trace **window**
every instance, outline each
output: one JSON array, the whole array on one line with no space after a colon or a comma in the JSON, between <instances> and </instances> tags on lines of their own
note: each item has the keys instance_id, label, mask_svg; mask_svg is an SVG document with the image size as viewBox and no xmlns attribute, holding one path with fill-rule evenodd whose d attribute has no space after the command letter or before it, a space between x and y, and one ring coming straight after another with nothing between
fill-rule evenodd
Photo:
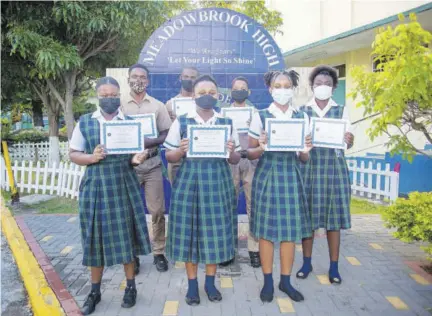
<instances>
[{"instance_id":1,"label":"window","mask_svg":"<svg viewBox=\"0 0 432 316\"><path fill-rule=\"evenodd\" d=\"M382 64L383 66L388 60L392 60L395 58L391 56L389 57L384 56L379 59L376 59L376 57L373 57L372 62L372 71L375 72L382 72L383 70L382 66L378 66Z\"/></svg>"},{"instance_id":2,"label":"window","mask_svg":"<svg viewBox=\"0 0 432 316\"><path fill-rule=\"evenodd\" d=\"M333 67L337 70L338 76L339 79L347 77L346 76L346 65L344 64L336 66Z\"/></svg>"}]
</instances>

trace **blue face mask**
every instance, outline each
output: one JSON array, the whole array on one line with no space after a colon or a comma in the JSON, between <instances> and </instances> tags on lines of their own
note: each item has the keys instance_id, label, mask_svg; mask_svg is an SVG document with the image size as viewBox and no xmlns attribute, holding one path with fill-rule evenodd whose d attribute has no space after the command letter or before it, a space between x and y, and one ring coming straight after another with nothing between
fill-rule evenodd
<instances>
[{"instance_id":1,"label":"blue face mask","mask_svg":"<svg viewBox=\"0 0 432 316\"><path fill-rule=\"evenodd\" d=\"M120 98L103 98L99 99L99 106L102 110L104 112L108 114L112 114L116 112L120 106Z\"/></svg>"},{"instance_id":2,"label":"blue face mask","mask_svg":"<svg viewBox=\"0 0 432 316\"><path fill-rule=\"evenodd\" d=\"M195 102L200 108L205 109L212 109L215 107L217 103L217 99L212 96L212 95L207 94L195 99Z\"/></svg>"}]
</instances>

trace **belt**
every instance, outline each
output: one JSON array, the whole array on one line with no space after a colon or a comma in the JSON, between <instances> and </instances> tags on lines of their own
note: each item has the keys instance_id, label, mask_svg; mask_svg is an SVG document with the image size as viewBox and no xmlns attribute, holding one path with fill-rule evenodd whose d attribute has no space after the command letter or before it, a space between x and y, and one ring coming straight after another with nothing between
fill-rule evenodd
<instances>
[{"instance_id":1,"label":"belt","mask_svg":"<svg viewBox=\"0 0 432 316\"><path fill-rule=\"evenodd\" d=\"M155 149L149 149L148 156L147 154L147 159L153 158L154 157L158 155L159 153L159 152L158 148L153 148Z\"/></svg>"}]
</instances>

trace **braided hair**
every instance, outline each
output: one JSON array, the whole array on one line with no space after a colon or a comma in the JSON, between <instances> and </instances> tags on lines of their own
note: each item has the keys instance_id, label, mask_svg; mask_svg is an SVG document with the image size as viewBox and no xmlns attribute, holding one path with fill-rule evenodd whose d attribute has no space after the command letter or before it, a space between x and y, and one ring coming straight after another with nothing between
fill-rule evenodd
<instances>
[{"instance_id":1,"label":"braided hair","mask_svg":"<svg viewBox=\"0 0 432 316\"><path fill-rule=\"evenodd\" d=\"M292 70L286 71L288 70L284 70L282 71L268 71L268 72L264 74L264 82L267 87L271 87L271 85L276 79L279 75L283 75L287 77L291 82L294 88L298 86L299 80L299 75L296 71Z\"/></svg>"}]
</instances>

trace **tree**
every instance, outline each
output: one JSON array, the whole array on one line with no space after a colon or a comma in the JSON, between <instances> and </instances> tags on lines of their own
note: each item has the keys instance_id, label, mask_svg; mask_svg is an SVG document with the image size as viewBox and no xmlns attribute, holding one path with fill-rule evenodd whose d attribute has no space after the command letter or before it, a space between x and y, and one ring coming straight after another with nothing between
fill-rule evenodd
<instances>
[{"instance_id":1,"label":"tree","mask_svg":"<svg viewBox=\"0 0 432 316\"><path fill-rule=\"evenodd\" d=\"M11 46L11 54L17 54L32 65L31 76L45 81L50 94L54 97L61 106L64 113L69 138L71 137L74 125L73 108L73 100L78 83L95 74L99 76L104 72L107 67L125 66L135 62L144 41L154 30L187 2L163 2L159 1L127 2L123 1L97 2L58 1L54 2L13 2L3 3L2 18L7 18L6 44Z\"/></svg>"},{"instance_id":2,"label":"tree","mask_svg":"<svg viewBox=\"0 0 432 316\"><path fill-rule=\"evenodd\" d=\"M414 14L410 14L410 22L400 24L394 28L390 26L379 31L372 46L372 55L378 64L376 72L370 72L359 66L353 68L351 72L356 88L350 95L355 101L358 97L357 107L363 107L366 115L381 113L374 117L367 132L372 141L377 137L384 134L389 136L386 144L392 154L402 153L404 157L411 161L414 154L421 154L432 158L432 155L421 148L417 148L410 137L415 132L421 133L428 142L432 144L432 56L431 51L428 47L432 40L432 34L421 27ZM404 17L400 14L399 20L404 22Z\"/></svg>"},{"instance_id":3,"label":"tree","mask_svg":"<svg viewBox=\"0 0 432 316\"><path fill-rule=\"evenodd\" d=\"M280 28L283 24L283 20L280 12L275 10L271 10L267 8L264 0L253 1L243 0L235 0L233 1L199 1L197 6L206 8L211 7L215 7L226 8L234 10L244 14L252 18L265 27L268 32L274 35L279 34L283 34Z\"/></svg>"}]
</instances>

